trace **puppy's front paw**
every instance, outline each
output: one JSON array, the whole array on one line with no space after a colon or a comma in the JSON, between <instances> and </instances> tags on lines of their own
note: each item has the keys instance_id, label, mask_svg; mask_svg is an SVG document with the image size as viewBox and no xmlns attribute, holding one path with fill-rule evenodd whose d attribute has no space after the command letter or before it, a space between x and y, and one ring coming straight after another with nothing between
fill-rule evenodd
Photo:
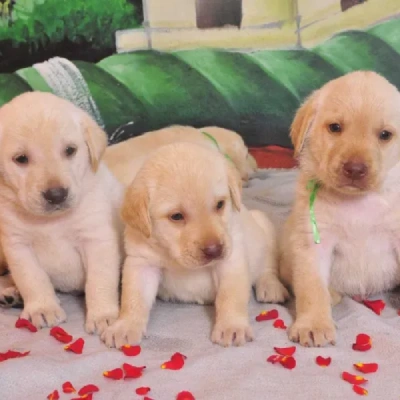
<instances>
[{"instance_id":1,"label":"puppy's front paw","mask_svg":"<svg viewBox=\"0 0 400 400\"><path fill-rule=\"evenodd\" d=\"M106 329L101 336L101 340L109 347L115 347L119 349L124 345L131 345L140 343L141 340L145 332L145 327L143 323L139 323L133 319L118 319L115 323Z\"/></svg>"},{"instance_id":2,"label":"puppy's front paw","mask_svg":"<svg viewBox=\"0 0 400 400\"><path fill-rule=\"evenodd\" d=\"M57 325L62 322L66 321L66 315L64 311L56 301L50 299L39 303L35 302L25 304L24 308L21 314L21 318L29 319L36 328L51 327Z\"/></svg>"},{"instance_id":3,"label":"puppy's front paw","mask_svg":"<svg viewBox=\"0 0 400 400\"><path fill-rule=\"evenodd\" d=\"M265 277L261 277L256 283L256 297L257 301L265 303L283 303L288 300L290 296L288 290L284 286L277 278L271 279Z\"/></svg>"},{"instance_id":4,"label":"puppy's front paw","mask_svg":"<svg viewBox=\"0 0 400 400\"><path fill-rule=\"evenodd\" d=\"M0 290L0 307L6 308L17 307L21 308L23 302L18 290L15 286L11 286Z\"/></svg>"},{"instance_id":5,"label":"puppy's front paw","mask_svg":"<svg viewBox=\"0 0 400 400\"><path fill-rule=\"evenodd\" d=\"M92 334L96 333L100 335L111 325L117 320L118 316L118 308L114 308L116 309L104 310L98 313L89 310L87 315L86 320L85 328L87 333Z\"/></svg>"},{"instance_id":6,"label":"puppy's front paw","mask_svg":"<svg viewBox=\"0 0 400 400\"><path fill-rule=\"evenodd\" d=\"M224 347L228 347L232 345L239 346L243 345L247 342L252 341L254 338L252 329L249 324L248 317L237 316L239 317L233 317L221 319L217 321L213 330L212 335L212 342L220 345Z\"/></svg>"},{"instance_id":7,"label":"puppy's front paw","mask_svg":"<svg viewBox=\"0 0 400 400\"><path fill-rule=\"evenodd\" d=\"M296 319L296 320L289 330L289 339L295 342L297 342L306 347L320 347L329 344L335 345L336 339L336 330L332 318L320 318L312 316L303 316Z\"/></svg>"}]
</instances>

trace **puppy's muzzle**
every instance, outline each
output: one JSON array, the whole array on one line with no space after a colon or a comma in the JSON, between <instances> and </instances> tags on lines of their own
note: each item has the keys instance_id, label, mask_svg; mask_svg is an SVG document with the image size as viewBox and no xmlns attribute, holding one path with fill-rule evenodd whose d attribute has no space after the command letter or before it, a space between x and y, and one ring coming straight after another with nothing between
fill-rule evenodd
<instances>
[{"instance_id":1,"label":"puppy's muzzle","mask_svg":"<svg viewBox=\"0 0 400 400\"><path fill-rule=\"evenodd\" d=\"M205 244L205 246L201 249L203 253L205 258L209 261L210 261L221 258L221 257L223 253L223 245L219 242L210 242Z\"/></svg>"},{"instance_id":2,"label":"puppy's muzzle","mask_svg":"<svg viewBox=\"0 0 400 400\"><path fill-rule=\"evenodd\" d=\"M352 181L360 180L366 177L366 176L368 172L368 168L366 164L361 162L357 162L349 161L343 164L343 172L344 176Z\"/></svg>"},{"instance_id":3,"label":"puppy's muzzle","mask_svg":"<svg viewBox=\"0 0 400 400\"><path fill-rule=\"evenodd\" d=\"M68 196L68 189L63 187L53 187L55 188L50 188L43 192L42 193L43 198L51 205L62 205L66 200Z\"/></svg>"}]
</instances>

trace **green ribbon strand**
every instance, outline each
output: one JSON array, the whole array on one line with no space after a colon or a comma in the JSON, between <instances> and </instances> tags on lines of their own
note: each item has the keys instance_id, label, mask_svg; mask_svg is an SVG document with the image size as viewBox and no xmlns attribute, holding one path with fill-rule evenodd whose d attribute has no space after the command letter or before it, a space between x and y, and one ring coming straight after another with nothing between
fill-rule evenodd
<instances>
[{"instance_id":1,"label":"green ribbon strand","mask_svg":"<svg viewBox=\"0 0 400 400\"><path fill-rule=\"evenodd\" d=\"M203 136L204 135L214 143L218 150L222 153L222 151L216 139L210 134L204 131L202 131ZM223 153L225 157L226 158L233 163L232 159L231 158L228 154L224 153Z\"/></svg>"},{"instance_id":2,"label":"green ribbon strand","mask_svg":"<svg viewBox=\"0 0 400 400\"><path fill-rule=\"evenodd\" d=\"M310 180L307 185L307 189L310 190L309 207L310 216L310 220L312 227L314 241L316 244L320 244L320 236L315 215L314 205L317 193L320 187L319 183L315 180Z\"/></svg>"}]
</instances>

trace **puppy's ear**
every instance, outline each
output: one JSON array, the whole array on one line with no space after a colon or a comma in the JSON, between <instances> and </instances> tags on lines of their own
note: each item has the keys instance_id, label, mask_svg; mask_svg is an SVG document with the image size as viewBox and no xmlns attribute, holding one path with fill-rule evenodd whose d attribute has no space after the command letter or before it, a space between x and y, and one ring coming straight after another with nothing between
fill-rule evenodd
<instances>
[{"instance_id":1,"label":"puppy's ear","mask_svg":"<svg viewBox=\"0 0 400 400\"><path fill-rule=\"evenodd\" d=\"M240 211L242 202L241 193L242 195L242 180L238 170L234 167L231 161L227 160L226 161L228 178L228 182L231 199L235 210Z\"/></svg>"},{"instance_id":2,"label":"puppy's ear","mask_svg":"<svg viewBox=\"0 0 400 400\"><path fill-rule=\"evenodd\" d=\"M294 147L296 157L299 155L304 145L305 140L313 122L315 116L316 108L316 101L320 91L316 91L305 100L301 106L297 111L294 119L291 126L290 136Z\"/></svg>"},{"instance_id":3,"label":"puppy's ear","mask_svg":"<svg viewBox=\"0 0 400 400\"><path fill-rule=\"evenodd\" d=\"M85 141L89 151L89 155L92 169L95 173L97 171L100 161L103 155L108 143L108 139L106 134L90 116L84 113L82 118L83 120L83 124Z\"/></svg>"},{"instance_id":4,"label":"puppy's ear","mask_svg":"<svg viewBox=\"0 0 400 400\"><path fill-rule=\"evenodd\" d=\"M148 239L151 235L151 220L149 212L149 195L148 190L144 183L135 179L130 185L126 191L121 211L121 216L124 222L130 227L139 231Z\"/></svg>"}]
</instances>

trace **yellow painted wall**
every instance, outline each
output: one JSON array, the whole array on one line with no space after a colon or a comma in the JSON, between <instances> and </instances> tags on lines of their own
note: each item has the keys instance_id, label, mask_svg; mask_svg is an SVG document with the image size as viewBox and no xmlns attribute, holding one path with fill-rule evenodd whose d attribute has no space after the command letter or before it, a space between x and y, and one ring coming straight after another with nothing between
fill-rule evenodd
<instances>
[{"instance_id":1,"label":"yellow painted wall","mask_svg":"<svg viewBox=\"0 0 400 400\"><path fill-rule=\"evenodd\" d=\"M295 4L293 0L242 0L242 27L251 26L264 25L272 22L283 21L293 21L295 14Z\"/></svg>"},{"instance_id":2,"label":"yellow painted wall","mask_svg":"<svg viewBox=\"0 0 400 400\"><path fill-rule=\"evenodd\" d=\"M150 27L157 28L192 28L197 27L196 14L196 0L146 0L147 6L148 16Z\"/></svg>"}]
</instances>

